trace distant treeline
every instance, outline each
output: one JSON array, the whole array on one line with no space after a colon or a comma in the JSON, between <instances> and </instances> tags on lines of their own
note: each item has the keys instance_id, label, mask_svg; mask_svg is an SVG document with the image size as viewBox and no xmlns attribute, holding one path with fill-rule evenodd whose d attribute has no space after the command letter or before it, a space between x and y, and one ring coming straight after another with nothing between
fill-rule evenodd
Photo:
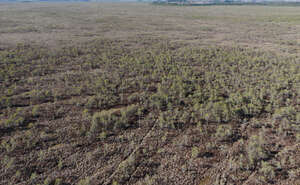
<instances>
[{"instance_id":1,"label":"distant treeline","mask_svg":"<svg viewBox=\"0 0 300 185\"><path fill-rule=\"evenodd\" d=\"M0 4L2 2L149 2L156 5L165 5L186 6L198 6L219 5L264 5L283 6L299 6L300 4L300 0L289 1L289 0L285 1L259 0L0 0Z\"/></svg>"},{"instance_id":2,"label":"distant treeline","mask_svg":"<svg viewBox=\"0 0 300 185\"><path fill-rule=\"evenodd\" d=\"M269 1L253 0L249 1L249 0L244 1L242 0L193 0L195 1L187 0L162 0L164 1L159 0L157 1L153 1L153 4L162 5L167 5L186 6L201 6L220 5L263 5L282 6L298 6L300 5L300 1Z\"/></svg>"}]
</instances>

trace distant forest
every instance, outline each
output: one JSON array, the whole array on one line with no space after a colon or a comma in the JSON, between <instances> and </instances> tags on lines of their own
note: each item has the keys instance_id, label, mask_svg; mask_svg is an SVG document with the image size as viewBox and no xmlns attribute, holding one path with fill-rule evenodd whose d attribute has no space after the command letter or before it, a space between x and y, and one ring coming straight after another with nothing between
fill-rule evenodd
<instances>
[{"instance_id":1,"label":"distant forest","mask_svg":"<svg viewBox=\"0 0 300 185\"><path fill-rule=\"evenodd\" d=\"M269 4L267 3L274 4L286 4L293 3L297 4L300 3L300 0L159 0L154 2L169 3L193 3L204 4L209 3L220 4L224 4L229 3L227 4L234 3L247 3L245 4L252 3L264 3Z\"/></svg>"},{"instance_id":2,"label":"distant forest","mask_svg":"<svg viewBox=\"0 0 300 185\"><path fill-rule=\"evenodd\" d=\"M179 4L177 5L183 4L181 5L190 4L198 5L213 4L241 4L261 4L288 5L298 5L300 4L300 0L0 0L0 2L151 2L159 4Z\"/></svg>"}]
</instances>

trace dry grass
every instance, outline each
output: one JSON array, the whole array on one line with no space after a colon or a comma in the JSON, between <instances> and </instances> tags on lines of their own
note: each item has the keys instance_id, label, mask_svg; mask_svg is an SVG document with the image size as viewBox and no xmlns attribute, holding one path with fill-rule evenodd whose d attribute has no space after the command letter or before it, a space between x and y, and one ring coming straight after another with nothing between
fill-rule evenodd
<instances>
[{"instance_id":1,"label":"dry grass","mask_svg":"<svg viewBox=\"0 0 300 185\"><path fill-rule=\"evenodd\" d=\"M229 45L241 45L246 47L263 48L283 53L294 54L298 53L299 45L299 7L243 6L228 6L194 7L158 6L145 4L115 3L117 4L95 3L75 3L71 4L65 3L49 3L51 4L39 3L33 4L29 3L25 3L20 6L20 4L2 4L0 8L1 12L1 46L15 44L21 42L33 43L54 46L80 42L84 42L98 38L125 39L129 37L161 37L170 39L174 42L192 43L198 45L212 45L216 44Z\"/></svg>"},{"instance_id":2,"label":"dry grass","mask_svg":"<svg viewBox=\"0 0 300 185\"><path fill-rule=\"evenodd\" d=\"M299 54L300 44L299 7L244 6L219 6L197 7L161 6L138 3L15 3L0 5L0 166L0 184L204 184L299 184L300 169L299 136L300 111L299 102L300 97Z\"/></svg>"}]
</instances>

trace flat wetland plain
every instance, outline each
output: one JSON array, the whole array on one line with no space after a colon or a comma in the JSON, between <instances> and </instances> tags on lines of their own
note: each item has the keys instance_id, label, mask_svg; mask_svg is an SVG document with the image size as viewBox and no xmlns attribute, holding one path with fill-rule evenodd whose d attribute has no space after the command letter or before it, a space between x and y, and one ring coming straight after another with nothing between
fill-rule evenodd
<instances>
[{"instance_id":1,"label":"flat wetland plain","mask_svg":"<svg viewBox=\"0 0 300 185\"><path fill-rule=\"evenodd\" d=\"M143 3L0 3L0 184L49 184L53 185L84 184L189 184L205 185L242 184L246 185L265 184L300 185L300 7L284 6L162 6Z\"/></svg>"}]
</instances>

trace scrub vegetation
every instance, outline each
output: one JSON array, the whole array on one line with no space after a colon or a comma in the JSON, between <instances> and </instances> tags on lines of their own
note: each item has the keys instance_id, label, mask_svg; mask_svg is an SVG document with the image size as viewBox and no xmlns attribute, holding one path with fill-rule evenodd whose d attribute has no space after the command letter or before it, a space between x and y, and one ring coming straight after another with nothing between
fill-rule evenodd
<instances>
[{"instance_id":1,"label":"scrub vegetation","mask_svg":"<svg viewBox=\"0 0 300 185\"><path fill-rule=\"evenodd\" d=\"M0 184L188 184L300 184L300 80L299 39L298 7L256 7L250 6L170 7L136 3L121 4L89 3L67 4L29 3L25 4L2 4L0 14L11 16L14 23L4 21L0 22L0 55L0 167ZM36 21L28 25L25 17L35 16ZM45 28L42 20L48 20L49 25ZM273 9L280 10L274 13Z\"/></svg>"}]
</instances>

